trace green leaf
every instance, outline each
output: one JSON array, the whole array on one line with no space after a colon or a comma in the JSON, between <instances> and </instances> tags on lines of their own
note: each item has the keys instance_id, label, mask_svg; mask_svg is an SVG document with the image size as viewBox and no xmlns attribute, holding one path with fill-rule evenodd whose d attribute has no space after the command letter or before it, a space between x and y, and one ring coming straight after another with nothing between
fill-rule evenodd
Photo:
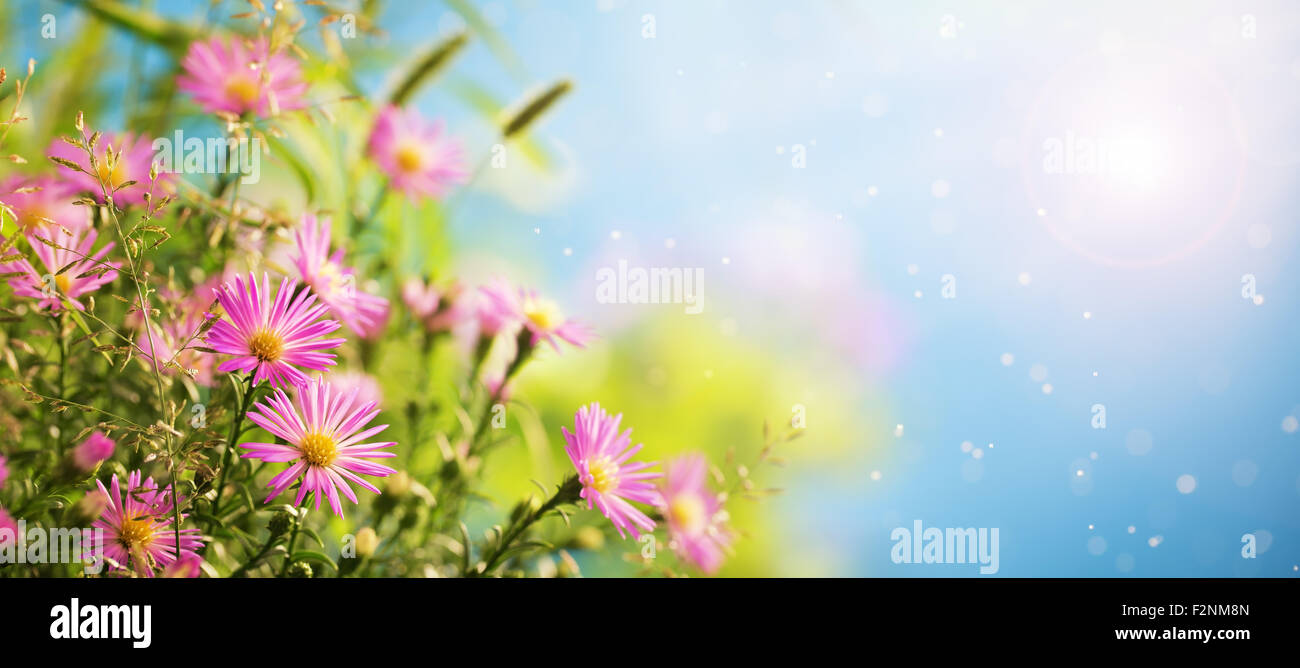
<instances>
[{"instance_id":1,"label":"green leaf","mask_svg":"<svg viewBox=\"0 0 1300 668\"><path fill-rule=\"evenodd\" d=\"M339 570L337 565L334 560L327 555L321 552L308 550L299 550L293 554L291 561L306 560L315 561L327 565L337 572Z\"/></svg>"}]
</instances>

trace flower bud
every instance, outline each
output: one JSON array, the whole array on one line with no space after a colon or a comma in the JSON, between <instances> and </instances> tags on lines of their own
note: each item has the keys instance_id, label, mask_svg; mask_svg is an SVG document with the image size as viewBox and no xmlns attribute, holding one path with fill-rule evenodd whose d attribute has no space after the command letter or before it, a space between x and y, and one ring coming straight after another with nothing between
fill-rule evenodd
<instances>
[{"instance_id":1,"label":"flower bud","mask_svg":"<svg viewBox=\"0 0 1300 668\"><path fill-rule=\"evenodd\" d=\"M575 549L592 550L599 550L604 546L605 540L605 535L601 530L593 526L582 526L576 533L573 539L573 546Z\"/></svg>"},{"instance_id":2,"label":"flower bud","mask_svg":"<svg viewBox=\"0 0 1300 668\"><path fill-rule=\"evenodd\" d=\"M116 443L101 432L96 430L88 438L75 448L72 454L72 460L76 468L80 471L86 473L92 472L104 461L110 458L114 451Z\"/></svg>"},{"instance_id":3,"label":"flower bud","mask_svg":"<svg viewBox=\"0 0 1300 668\"><path fill-rule=\"evenodd\" d=\"M399 471L389 478L385 489L385 493L391 495L397 500L404 496L411 490L412 480L408 473L404 471Z\"/></svg>"},{"instance_id":4,"label":"flower bud","mask_svg":"<svg viewBox=\"0 0 1300 668\"><path fill-rule=\"evenodd\" d=\"M287 572L287 577L292 578L310 578L314 575L311 566L304 561L295 561L290 566Z\"/></svg>"},{"instance_id":5,"label":"flower bud","mask_svg":"<svg viewBox=\"0 0 1300 668\"><path fill-rule=\"evenodd\" d=\"M289 512L281 510L275 513L268 522L268 530L273 538L280 536L288 532L292 525L293 521L293 517Z\"/></svg>"},{"instance_id":6,"label":"flower bud","mask_svg":"<svg viewBox=\"0 0 1300 668\"><path fill-rule=\"evenodd\" d=\"M378 547L379 539L374 529L370 527L364 527L357 533L355 546L357 555L361 557L368 557L374 553Z\"/></svg>"},{"instance_id":7,"label":"flower bud","mask_svg":"<svg viewBox=\"0 0 1300 668\"><path fill-rule=\"evenodd\" d=\"M100 517L107 508L109 504L107 496L97 489L92 489L68 509L65 521L69 526L87 526Z\"/></svg>"}]
</instances>

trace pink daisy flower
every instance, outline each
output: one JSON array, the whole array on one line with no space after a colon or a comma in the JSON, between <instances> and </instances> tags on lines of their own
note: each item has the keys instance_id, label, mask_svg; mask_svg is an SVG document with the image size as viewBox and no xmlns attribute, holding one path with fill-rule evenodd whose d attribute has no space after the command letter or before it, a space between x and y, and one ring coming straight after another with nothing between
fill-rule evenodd
<instances>
[{"instance_id":1,"label":"pink daisy flower","mask_svg":"<svg viewBox=\"0 0 1300 668\"><path fill-rule=\"evenodd\" d=\"M64 298L77 310L85 310L78 298L95 291L116 279L119 262L102 262L102 258L115 246L110 242L96 252L91 252L98 235L93 229L86 229L82 233L69 236L59 233L46 240L60 246L55 248L30 235L29 242L44 269L37 269L25 257L0 265L0 271L7 273L20 271L21 275L10 277L8 282L16 294L38 300L37 308L47 308L56 313L62 310Z\"/></svg>"},{"instance_id":2,"label":"pink daisy flower","mask_svg":"<svg viewBox=\"0 0 1300 668\"><path fill-rule=\"evenodd\" d=\"M357 284L358 280L354 268L344 266L342 248L330 253L331 229L327 219L317 219L314 215L305 214L295 234L297 255L292 259L301 279L309 285L313 291L337 318L358 334L373 333L385 324L388 312L388 300L362 291Z\"/></svg>"},{"instance_id":3,"label":"pink daisy flower","mask_svg":"<svg viewBox=\"0 0 1300 668\"><path fill-rule=\"evenodd\" d=\"M87 208L72 204L74 192L67 183L48 176L26 179L15 176L7 180L0 187L0 204L7 205L21 230L28 233L39 232L47 236L51 235L50 221L75 233L83 230L90 225Z\"/></svg>"},{"instance_id":4,"label":"pink daisy flower","mask_svg":"<svg viewBox=\"0 0 1300 668\"><path fill-rule=\"evenodd\" d=\"M717 494L710 491L707 484L708 462L701 454L688 454L678 458L665 467L665 475L659 488L661 496L658 504L666 520L669 536L669 546L682 558L694 564L709 575L715 573L722 564L725 549L731 544L732 536L725 523L726 517Z\"/></svg>"},{"instance_id":5,"label":"pink daisy flower","mask_svg":"<svg viewBox=\"0 0 1300 668\"><path fill-rule=\"evenodd\" d=\"M183 556L165 568L161 576L164 578L198 578L201 572L202 558L196 555L191 555Z\"/></svg>"},{"instance_id":6,"label":"pink daisy flower","mask_svg":"<svg viewBox=\"0 0 1300 668\"><path fill-rule=\"evenodd\" d=\"M523 288L512 289L506 282L500 281L480 288L487 301L480 314L480 320L498 321L510 323L520 323L532 333L531 344L535 345L543 339L559 352L558 338L576 346L583 347L595 337L588 327L572 320L566 319L554 301L542 298L534 291Z\"/></svg>"},{"instance_id":7,"label":"pink daisy flower","mask_svg":"<svg viewBox=\"0 0 1300 668\"><path fill-rule=\"evenodd\" d=\"M101 187L101 179L115 187L132 180L137 183L112 193L115 203L120 207L141 204L150 187L149 174L152 168L154 153L151 139L126 133L121 135L104 134L95 146L96 170L90 170L88 157L83 150L55 138L48 150L49 155L69 160L96 176L60 165L60 172L75 192L89 192L99 202L104 203ZM159 172L153 197L160 199L162 195L160 191L169 189L173 175L165 172ZM106 157L109 147L123 154L110 173Z\"/></svg>"},{"instance_id":8,"label":"pink daisy flower","mask_svg":"<svg viewBox=\"0 0 1300 668\"><path fill-rule=\"evenodd\" d=\"M450 331L467 320L467 300L462 298L464 289L460 283L454 282L442 290L432 283L427 284L419 278L413 276L402 286L402 298L413 318L422 324L428 332L435 333Z\"/></svg>"},{"instance_id":9,"label":"pink daisy flower","mask_svg":"<svg viewBox=\"0 0 1300 668\"><path fill-rule=\"evenodd\" d=\"M194 335L200 330L205 319L220 317L214 314L200 313L184 313L175 318L166 319L161 322L151 321L148 333L142 326L136 338L140 359L147 364L152 362L160 372L168 375L182 372L176 368L192 370L195 382L202 386L213 387L216 365L214 356L202 353L194 347L204 345L203 337Z\"/></svg>"},{"instance_id":10,"label":"pink daisy flower","mask_svg":"<svg viewBox=\"0 0 1300 668\"><path fill-rule=\"evenodd\" d=\"M318 338L339 328L340 324L332 320L318 320L327 310L326 304L317 304L315 295L305 288L295 294L296 284L290 278L284 278L273 302L268 275L264 274L260 290L251 272L246 285L239 277L233 283L225 283L214 292L225 317L211 328L206 339L208 346L220 353L236 356L217 366L220 372L238 371L253 372L255 384L267 378L276 387L289 387L307 382L308 378L297 366L319 371L335 364L335 354L322 351L339 347L345 340L341 338L322 339Z\"/></svg>"},{"instance_id":11,"label":"pink daisy flower","mask_svg":"<svg viewBox=\"0 0 1300 668\"><path fill-rule=\"evenodd\" d=\"M104 555L123 567L129 567L143 577L153 577L157 568L166 567L178 559L175 529L170 526L173 519L173 500L171 486L160 490L151 478L141 481L142 474L138 470L128 475L126 493L124 497L117 475L112 475L111 495L100 480L95 483L108 500L108 505L93 526L104 530L102 539L93 539L92 553L102 546ZM183 558L194 557L202 542L197 528L180 530L179 556Z\"/></svg>"},{"instance_id":12,"label":"pink daisy flower","mask_svg":"<svg viewBox=\"0 0 1300 668\"><path fill-rule=\"evenodd\" d=\"M303 96L307 89L298 61L283 52L269 54L266 39L248 40L236 38L229 41L214 37L206 42L194 41L182 62L184 73L177 78L178 87L192 95L198 104L211 113L225 112L237 115L252 112L261 117L273 116L279 111L304 107Z\"/></svg>"},{"instance_id":13,"label":"pink daisy flower","mask_svg":"<svg viewBox=\"0 0 1300 668\"><path fill-rule=\"evenodd\" d=\"M73 450L72 457L74 465L80 470L88 473L94 470L104 461L110 458L113 454L116 443L100 431L95 431Z\"/></svg>"},{"instance_id":14,"label":"pink daisy flower","mask_svg":"<svg viewBox=\"0 0 1300 668\"><path fill-rule=\"evenodd\" d=\"M330 373L329 380L336 394L345 395L355 389L358 393L354 401L361 404L373 403L380 406L383 402L383 396L381 387L378 381L372 376L362 372L349 370Z\"/></svg>"},{"instance_id":15,"label":"pink daisy flower","mask_svg":"<svg viewBox=\"0 0 1300 668\"><path fill-rule=\"evenodd\" d=\"M275 463L294 462L291 466L274 477L267 485L273 488L266 500L267 504L297 480L302 479L294 505L300 505L308 492L313 492L316 510L320 508L323 496L338 516L343 517L339 491L355 504L358 500L348 480L378 495L380 490L357 474L385 477L397 471L389 467L364 460L372 458L391 458L397 455L380 449L395 446L395 442L362 442L386 429L388 424L365 428L379 412L374 401L363 403L357 401L359 387L343 393L318 377L299 388L293 401L280 389L248 411L248 419L288 443L244 443L239 446L250 451L241 456Z\"/></svg>"},{"instance_id":16,"label":"pink daisy flower","mask_svg":"<svg viewBox=\"0 0 1300 668\"><path fill-rule=\"evenodd\" d=\"M626 528L637 539L642 531L652 531L656 524L646 514L631 505L629 501L654 505L660 501L654 485L646 481L659 477L661 473L644 471L657 463L628 463L629 459L641 449L643 445L629 446L631 428L620 434L618 430L622 415L610 417L596 402L579 409L575 417L575 429L572 433L562 427L567 453L577 471L579 480L584 485L579 497L587 500L589 510L593 505L613 523L621 537Z\"/></svg>"},{"instance_id":17,"label":"pink daisy flower","mask_svg":"<svg viewBox=\"0 0 1300 668\"><path fill-rule=\"evenodd\" d=\"M408 199L415 201L423 197L439 197L452 185L465 182L467 175L462 165L462 153L460 145L452 138L444 134L442 121L427 122L414 107L404 110L390 105L380 112L369 140L368 154L388 177L390 187L402 191Z\"/></svg>"},{"instance_id":18,"label":"pink daisy flower","mask_svg":"<svg viewBox=\"0 0 1300 668\"><path fill-rule=\"evenodd\" d=\"M2 507L0 507L0 546L4 546L8 543L17 543L18 525L11 515Z\"/></svg>"}]
</instances>

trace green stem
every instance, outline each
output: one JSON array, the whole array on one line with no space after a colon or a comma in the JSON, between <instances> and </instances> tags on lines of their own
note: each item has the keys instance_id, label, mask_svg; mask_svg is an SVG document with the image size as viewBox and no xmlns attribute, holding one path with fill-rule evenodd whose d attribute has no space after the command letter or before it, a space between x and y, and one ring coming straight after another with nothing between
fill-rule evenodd
<instances>
[{"instance_id":1,"label":"green stem","mask_svg":"<svg viewBox=\"0 0 1300 668\"><path fill-rule=\"evenodd\" d=\"M226 447L223 451L215 498L212 505L214 512L220 508L220 503L230 465L229 460L240 434L240 428L250 406L255 388L252 382L253 377L251 373L245 377L245 390L232 422L230 432L226 442Z\"/></svg>"},{"instance_id":2,"label":"green stem","mask_svg":"<svg viewBox=\"0 0 1300 668\"><path fill-rule=\"evenodd\" d=\"M499 562L523 533L529 527L548 512L564 504L578 501L582 485L575 473L567 478L552 497L535 510L521 515L510 527L484 559L484 566L481 571L474 571L462 574L468 576L489 575Z\"/></svg>"},{"instance_id":3,"label":"green stem","mask_svg":"<svg viewBox=\"0 0 1300 668\"><path fill-rule=\"evenodd\" d=\"M283 578L285 577L292 562L293 553L296 548L296 544L302 523L305 519L307 513L306 508L307 498L305 495L302 502L295 513L295 520L288 545L287 552L278 577Z\"/></svg>"}]
</instances>

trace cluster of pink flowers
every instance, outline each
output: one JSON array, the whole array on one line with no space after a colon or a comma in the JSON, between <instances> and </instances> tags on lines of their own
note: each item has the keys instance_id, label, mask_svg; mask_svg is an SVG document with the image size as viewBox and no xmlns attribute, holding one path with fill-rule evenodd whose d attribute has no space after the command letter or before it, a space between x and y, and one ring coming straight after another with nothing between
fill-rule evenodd
<instances>
[{"instance_id":1,"label":"cluster of pink flowers","mask_svg":"<svg viewBox=\"0 0 1300 668\"><path fill-rule=\"evenodd\" d=\"M197 551L203 544L197 528L180 529L178 545L176 530L172 527L174 498L171 486L159 489L151 477L141 481L142 474L137 470L128 476L125 493L116 474L111 478L111 494L101 481L96 481L100 492L108 501L103 513L93 526L104 531L102 539L96 536L86 557L95 556L101 548L105 557L111 560L110 569L129 568L144 577L153 577L159 567L166 568L179 558L198 558Z\"/></svg>"},{"instance_id":2,"label":"cluster of pink flowers","mask_svg":"<svg viewBox=\"0 0 1300 668\"><path fill-rule=\"evenodd\" d=\"M686 454L671 462L663 474L650 471L657 463L635 462L631 459L643 448L642 444L631 446L630 429L619 432L622 414L611 416L597 402L579 409L575 417L574 432L562 427L567 453L582 486L580 497L610 520L621 537L626 530L635 539L655 528L656 522L631 502L647 505L659 511L667 524L670 548L684 559L710 575L719 569L732 539L720 496L708 489L708 460L701 454Z\"/></svg>"},{"instance_id":3,"label":"cluster of pink flowers","mask_svg":"<svg viewBox=\"0 0 1300 668\"><path fill-rule=\"evenodd\" d=\"M285 466L270 479L265 504L297 486L294 504L303 505L310 493L318 511L324 502L341 519L344 499L359 503L353 485L380 494L372 481L398 472L374 460L393 458L396 442L372 440L389 427L375 424L382 398L376 379L356 371L331 371L346 340L337 334L342 327L368 342L384 335L392 309L375 280L366 282L334 242L330 219L306 213L294 230L290 269L274 280L269 272L223 273L182 294L159 290L169 309L163 319L141 317L147 304L136 304L130 324L139 359L161 374L184 369L207 387L222 373L246 375L250 388L269 384L270 394L247 406L246 419L275 438L227 445L242 449L241 457ZM71 204L79 195L123 208L146 204L157 190L172 191L174 175L151 174L152 146L147 138L126 133L101 136L92 159L80 148L56 140L47 151L60 165L56 175L11 178L0 185L0 212L16 222L32 251L0 256L0 270L16 294L34 300L36 309L59 315L67 309L86 311L88 296L116 279L123 264L107 259L115 243L101 244L88 208ZM656 472L657 462L634 461L643 445L632 445L630 428L620 431L622 418L593 403L576 411L573 431L561 429L587 508L598 510L623 537L638 538L656 528L655 513L667 527L670 549L705 572L716 573L732 540L721 496L709 490L707 461L702 455L685 455ZM493 399L508 398L514 373L543 342L558 354L562 343L583 348L596 338L589 327L564 315L556 303L535 291L498 278L472 291L456 281L441 285L410 277L399 292L410 318L431 335L473 330L483 357L499 337L518 343L512 360L504 370L485 370L480 379ZM199 107L230 122L264 119L307 107L307 84L297 60L263 39L215 38L190 44L177 84ZM114 473L108 486L96 479L101 541L90 547L103 550L111 568L129 570L141 576L197 577L203 540L198 529L174 525L184 500L135 469L122 484ZM460 144L436 121L425 120L416 110L387 106L378 111L364 151L390 188L413 201L442 197L469 178ZM73 449L66 461L79 472L92 473L113 456L117 443L97 430ZM0 507L0 531L14 525L13 518ZM0 457L0 488L9 476L4 457Z\"/></svg>"}]
</instances>

